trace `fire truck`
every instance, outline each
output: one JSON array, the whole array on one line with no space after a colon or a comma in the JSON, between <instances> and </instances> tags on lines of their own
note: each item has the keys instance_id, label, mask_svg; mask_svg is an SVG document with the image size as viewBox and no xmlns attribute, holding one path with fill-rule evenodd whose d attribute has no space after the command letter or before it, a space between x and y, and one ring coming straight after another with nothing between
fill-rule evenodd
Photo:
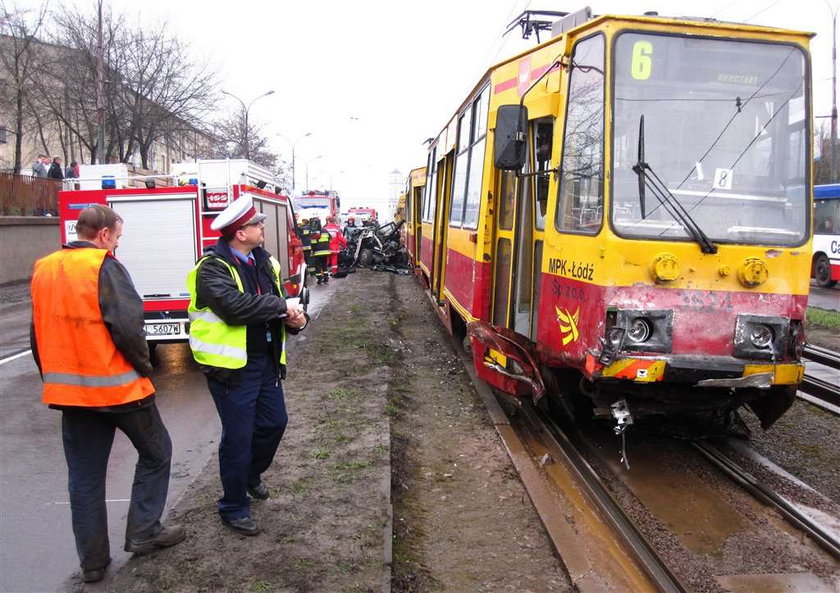
<instances>
[{"instance_id":1,"label":"fire truck","mask_svg":"<svg viewBox=\"0 0 840 593\"><path fill-rule=\"evenodd\" d=\"M312 219L314 216L320 219L322 226L326 224L326 216L337 216L340 210L340 198L336 192L332 191L318 191L312 190L303 195L294 198L294 204L297 215L300 219Z\"/></svg>"},{"instance_id":2,"label":"fire truck","mask_svg":"<svg viewBox=\"0 0 840 593\"><path fill-rule=\"evenodd\" d=\"M268 215L265 221L265 248L280 261L285 291L290 296L305 297L305 266L301 242L293 231L294 213L290 199L281 194L273 173L249 161L226 159L174 164L169 175L149 177L130 176L125 165L82 165L76 190L59 192L59 211L62 242L76 241L76 224L80 211L91 205L102 204L113 208L124 221L124 232L115 255L128 270L143 301L146 336L151 348L162 342L187 341L189 329L187 310L190 301L185 279L206 247L213 245L221 234L211 229L212 220L231 202L241 197L251 196L257 210Z\"/></svg>"}]
</instances>

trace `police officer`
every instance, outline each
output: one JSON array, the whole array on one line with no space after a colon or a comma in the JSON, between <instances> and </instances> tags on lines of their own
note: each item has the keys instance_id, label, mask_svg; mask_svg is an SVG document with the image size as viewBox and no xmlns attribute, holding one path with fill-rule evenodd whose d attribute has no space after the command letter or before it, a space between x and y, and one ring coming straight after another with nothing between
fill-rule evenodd
<instances>
[{"instance_id":1,"label":"police officer","mask_svg":"<svg viewBox=\"0 0 840 593\"><path fill-rule=\"evenodd\" d=\"M306 325L308 317L299 305L286 299L282 286L280 263L263 248L265 214L257 213L249 196L232 202L211 224L211 229L220 231L222 236L215 245L209 247L188 276L187 285L190 292L190 344L194 357L205 372L209 389L222 422L222 435L219 450L219 461L223 495L218 502L218 511L225 525L243 535L256 535L261 530L251 516L250 497L261 500L269 498L270 494L261 477L273 460L287 424L287 417L281 380L285 377L286 360L285 339L287 331L296 333Z\"/></svg>"}]
</instances>

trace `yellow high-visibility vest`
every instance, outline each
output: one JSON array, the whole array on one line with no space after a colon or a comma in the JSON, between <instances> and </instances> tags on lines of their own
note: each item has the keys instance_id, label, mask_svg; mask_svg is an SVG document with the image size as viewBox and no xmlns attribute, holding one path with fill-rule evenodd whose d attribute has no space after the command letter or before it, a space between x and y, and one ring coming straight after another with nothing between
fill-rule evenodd
<instances>
[{"instance_id":1,"label":"yellow high-visibility vest","mask_svg":"<svg viewBox=\"0 0 840 593\"><path fill-rule=\"evenodd\" d=\"M208 307L198 308L196 284L197 273L202 263L209 258L215 257L227 265L240 292L245 293L241 278L235 266L217 256L209 255L201 258L189 273L187 279L187 286L190 293L190 303L188 309L190 324L189 344L196 362L209 366L232 369L243 368L247 362L247 325L228 325ZM281 270L279 261L272 256L270 260L272 267L275 284L281 296L285 296L280 278ZM281 323L281 347L279 363L286 365L285 343L286 339L285 325Z\"/></svg>"}]
</instances>

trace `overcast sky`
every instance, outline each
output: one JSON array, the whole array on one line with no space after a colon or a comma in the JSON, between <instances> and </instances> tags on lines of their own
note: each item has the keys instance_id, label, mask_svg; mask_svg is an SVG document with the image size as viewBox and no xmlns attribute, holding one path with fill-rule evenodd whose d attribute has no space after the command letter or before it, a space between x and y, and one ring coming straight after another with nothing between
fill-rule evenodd
<instances>
[{"instance_id":1,"label":"overcast sky","mask_svg":"<svg viewBox=\"0 0 840 593\"><path fill-rule=\"evenodd\" d=\"M295 142L298 189L304 187L307 167L310 187L326 188L331 184L343 197L343 206L381 205L400 189L409 170L425 164L424 139L436 135L489 65L535 43L521 40L517 29L503 40L505 26L525 9L576 10L585 5L556 0L240 0L225 3L203 0L106 0L116 9L150 25L165 20L173 33L188 40L198 58L208 60L218 72L224 88L247 103L270 89L276 92L255 102L250 110L251 121L262 125L276 152L291 160L291 142ZM664 16L686 15L804 30L819 34L812 42L815 114L829 115L831 104L832 13L840 4L838 0L595 0L588 4L595 14L639 14L653 10ZM64 0L60 10L91 10L95 0ZM231 98L225 106L232 110L240 105ZM25 0L18 5L39 4L33 0Z\"/></svg>"}]
</instances>

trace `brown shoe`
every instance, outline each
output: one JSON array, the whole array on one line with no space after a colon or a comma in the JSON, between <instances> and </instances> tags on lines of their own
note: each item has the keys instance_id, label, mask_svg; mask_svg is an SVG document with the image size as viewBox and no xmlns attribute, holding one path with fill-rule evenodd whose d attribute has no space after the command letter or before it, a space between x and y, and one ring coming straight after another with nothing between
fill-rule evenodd
<instances>
[{"instance_id":1,"label":"brown shoe","mask_svg":"<svg viewBox=\"0 0 840 593\"><path fill-rule=\"evenodd\" d=\"M173 546L183 541L186 537L186 532L183 526L177 525L171 525L162 529L158 534L145 540L127 539L124 549L125 551L137 554L143 554L161 548Z\"/></svg>"}]
</instances>

